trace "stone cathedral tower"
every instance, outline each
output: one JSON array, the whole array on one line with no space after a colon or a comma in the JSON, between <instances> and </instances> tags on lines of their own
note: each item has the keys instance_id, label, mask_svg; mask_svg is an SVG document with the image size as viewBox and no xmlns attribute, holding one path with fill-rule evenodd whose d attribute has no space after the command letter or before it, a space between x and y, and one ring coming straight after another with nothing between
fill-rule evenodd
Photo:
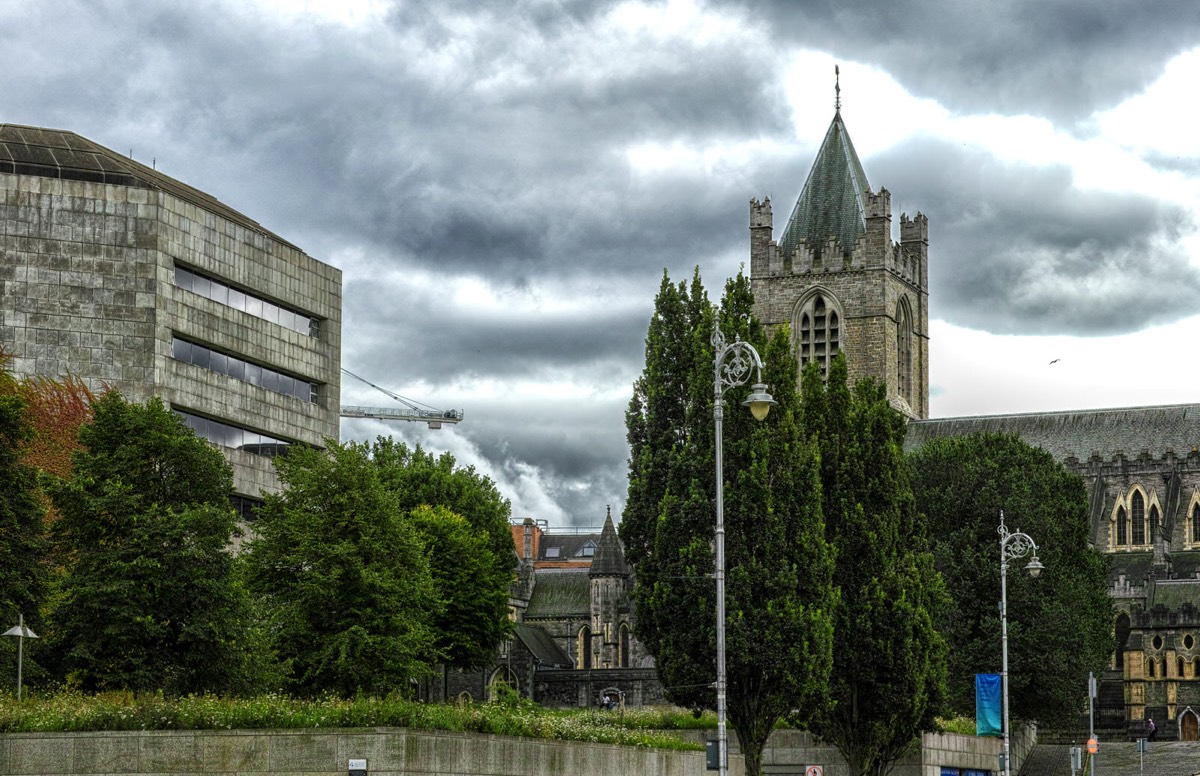
<instances>
[{"instance_id":1,"label":"stone cathedral tower","mask_svg":"<svg viewBox=\"0 0 1200 776\"><path fill-rule=\"evenodd\" d=\"M885 384L891 404L912 418L928 418L928 219L919 212L915 217L900 216L900 243L893 243L890 193L884 188L873 194L840 114L840 102L793 212L778 241L774 240L770 199L750 201L750 267L756 317L770 328L787 323L800 365L816 360L824 373L835 353L844 351L851 381L869 376Z\"/></svg>"}]
</instances>

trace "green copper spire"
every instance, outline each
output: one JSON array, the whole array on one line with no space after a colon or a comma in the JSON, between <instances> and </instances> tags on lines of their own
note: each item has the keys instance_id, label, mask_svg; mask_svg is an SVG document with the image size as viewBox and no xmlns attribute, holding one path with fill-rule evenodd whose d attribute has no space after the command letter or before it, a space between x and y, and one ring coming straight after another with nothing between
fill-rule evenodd
<instances>
[{"instance_id":1,"label":"green copper spire","mask_svg":"<svg viewBox=\"0 0 1200 776\"><path fill-rule=\"evenodd\" d=\"M847 132L839 111L837 109L800 196L779 242L783 255L790 255L802 239L810 249L821 247L830 236L839 238L843 250L851 250L866 230L865 213L866 196L870 189L864 170ZM840 105L840 87L837 101Z\"/></svg>"}]
</instances>

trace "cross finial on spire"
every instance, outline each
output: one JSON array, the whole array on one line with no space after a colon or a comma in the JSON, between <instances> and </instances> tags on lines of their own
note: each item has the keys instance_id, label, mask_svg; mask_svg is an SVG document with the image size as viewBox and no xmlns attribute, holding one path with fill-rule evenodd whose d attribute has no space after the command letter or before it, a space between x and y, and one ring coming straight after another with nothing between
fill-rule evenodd
<instances>
[{"instance_id":1,"label":"cross finial on spire","mask_svg":"<svg viewBox=\"0 0 1200 776\"><path fill-rule=\"evenodd\" d=\"M839 66L835 64L835 110L840 111L841 104L840 99L840 75Z\"/></svg>"}]
</instances>

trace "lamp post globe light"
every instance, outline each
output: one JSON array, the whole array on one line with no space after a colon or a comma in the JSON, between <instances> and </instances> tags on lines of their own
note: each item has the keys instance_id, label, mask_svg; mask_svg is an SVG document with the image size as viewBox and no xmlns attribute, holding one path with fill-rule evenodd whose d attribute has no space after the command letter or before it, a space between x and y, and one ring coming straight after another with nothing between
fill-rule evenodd
<instances>
[{"instance_id":1,"label":"lamp post globe light","mask_svg":"<svg viewBox=\"0 0 1200 776\"><path fill-rule=\"evenodd\" d=\"M763 362L754 347L736 337L734 342L727 344L719 326L714 330L711 341L714 348L714 405L716 490L715 567L716 590L717 660L718 767L719 776L726 776L727 770L726 676L725 665L725 571L724 548L723 482L723 396L726 389L745 385L752 367L756 369L758 381L751 386L751 394L741 404L749 408L754 418L760 421L766 418L771 406L776 404L762 381Z\"/></svg>"},{"instance_id":2,"label":"lamp post globe light","mask_svg":"<svg viewBox=\"0 0 1200 776\"><path fill-rule=\"evenodd\" d=\"M1037 545L1030 536L1020 531L1009 532L1005 524L1003 511L1001 509L999 532L1001 583L1002 659L1003 716L1004 762L1004 776L1011 776L1008 649L1006 576L1009 561L1032 555L1030 562L1025 567L1031 577L1037 578L1044 567L1037 558Z\"/></svg>"}]
</instances>

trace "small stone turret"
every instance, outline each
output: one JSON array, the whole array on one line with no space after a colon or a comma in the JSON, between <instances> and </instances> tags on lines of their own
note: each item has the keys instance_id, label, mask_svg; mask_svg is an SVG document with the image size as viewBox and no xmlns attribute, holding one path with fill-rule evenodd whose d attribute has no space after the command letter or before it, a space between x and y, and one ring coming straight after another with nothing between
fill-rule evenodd
<instances>
[{"instance_id":1,"label":"small stone turret","mask_svg":"<svg viewBox=\"0 0 1200 776\"><path fill-rule=\"evenodd\" d=\"M622 667L621 644L622 608L628 598L629 569L625 561L623 548L611 517L611 507L609 507L598 545L589 571L590 585L590 607L594 663L596 668L609 668Z\"/></svg>"}]
</instances>

